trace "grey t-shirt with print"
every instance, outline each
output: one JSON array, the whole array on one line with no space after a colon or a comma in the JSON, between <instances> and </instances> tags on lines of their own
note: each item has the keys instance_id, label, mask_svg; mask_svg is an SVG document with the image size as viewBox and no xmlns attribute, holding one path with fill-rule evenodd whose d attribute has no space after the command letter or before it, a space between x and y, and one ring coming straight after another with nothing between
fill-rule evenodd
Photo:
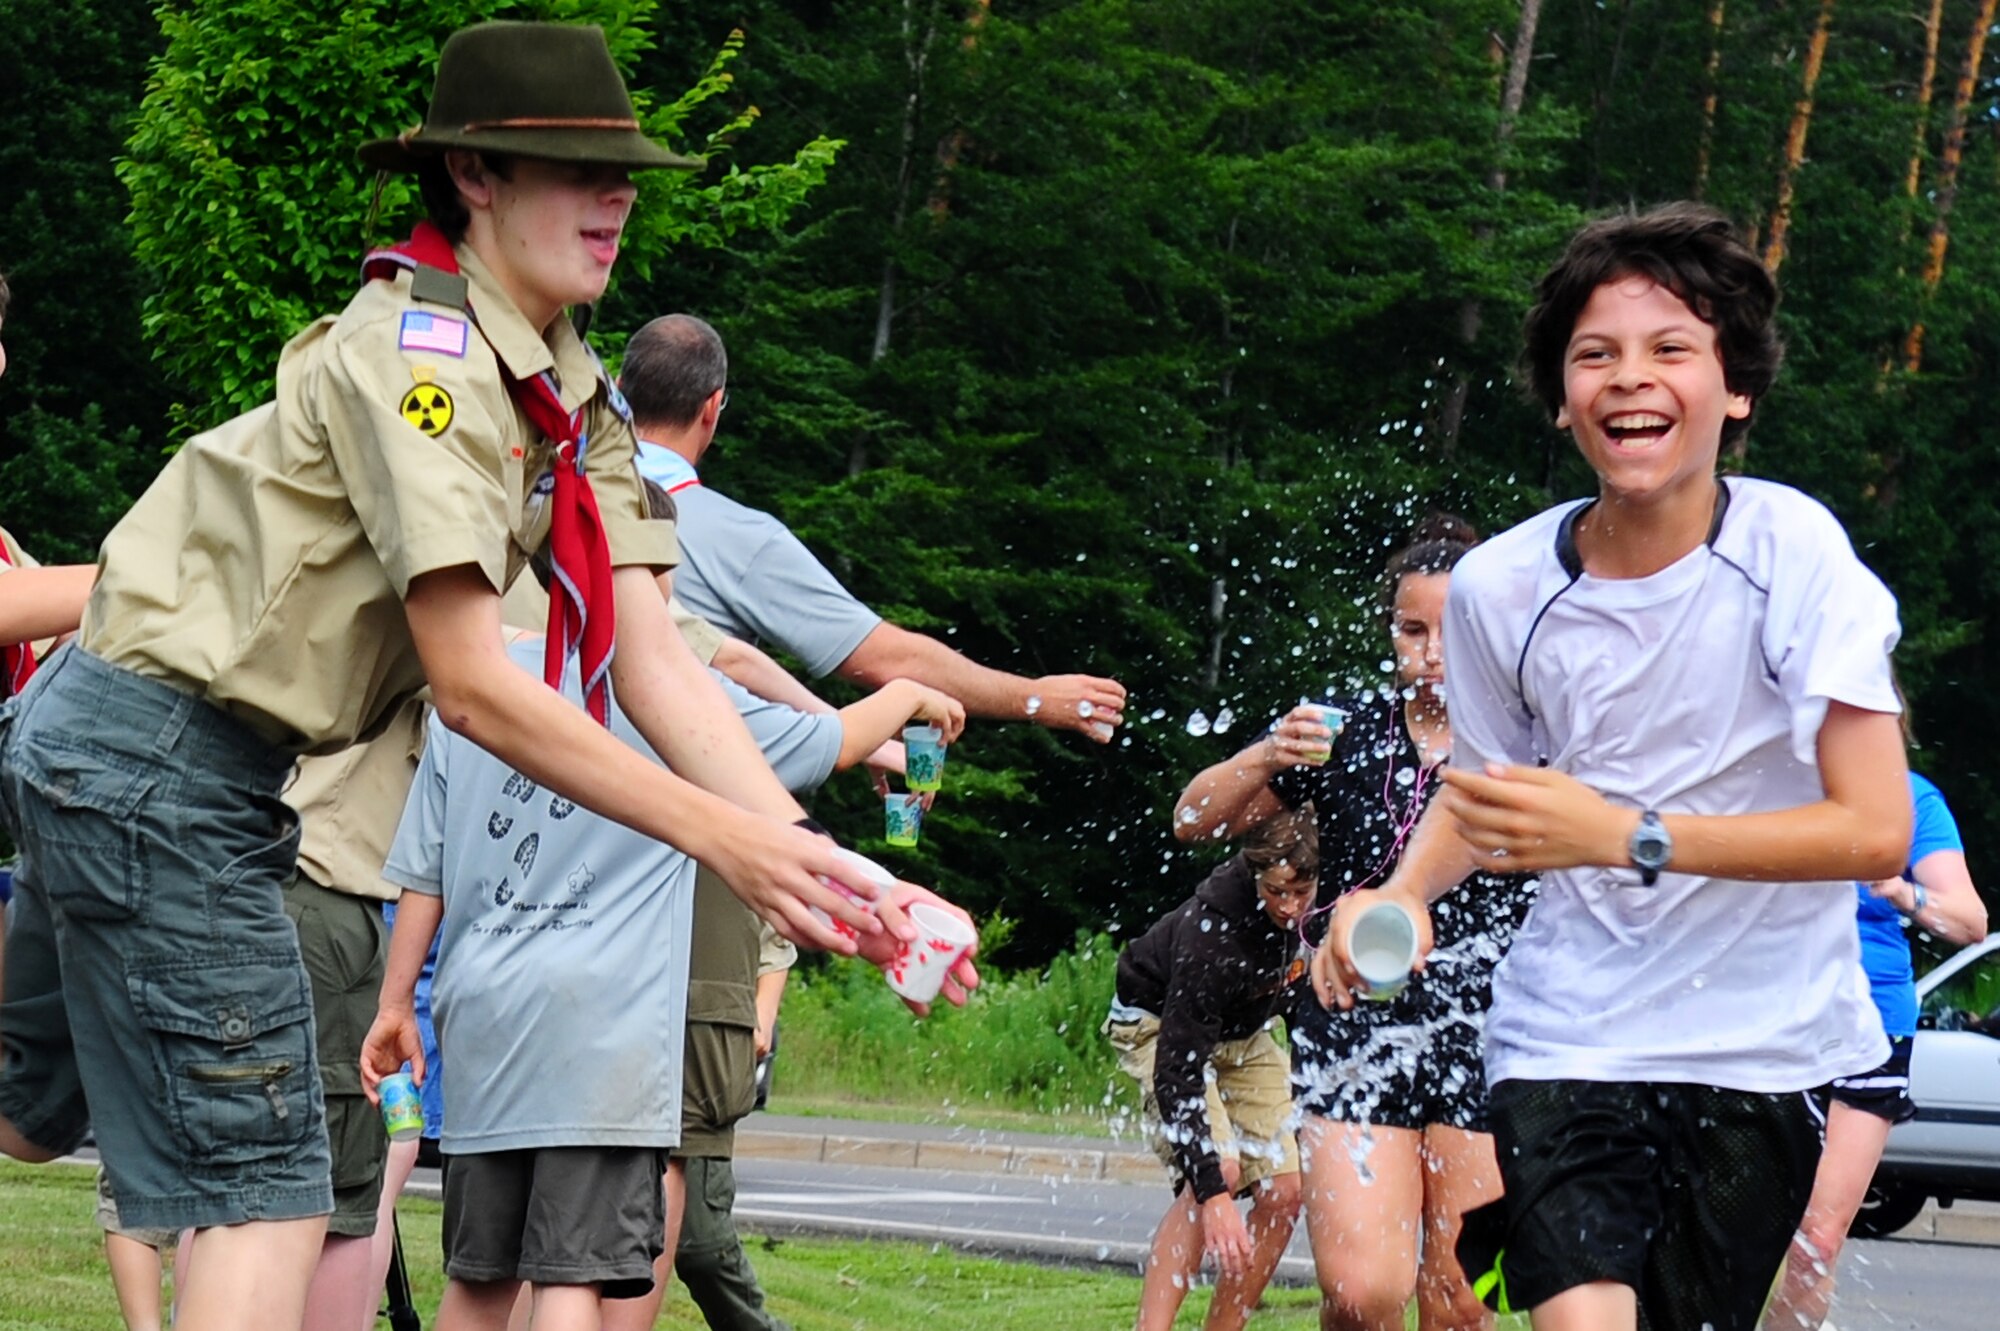
<instances>
[{"instance_id":1,"label":"grey t-shirt with print","mask_svg":"<svg viewBox=\"0 0 2000 1331\"><path fill-rule=\"evenodd\" d=\"M581 809L446 728L432 716L425 752L383 873L392 883L444 899L434 997L446 1110L441 1147L453 1154L562 1146L672 1147L680 1140L683 1048L695 863L676 849ZM611 729L621 739L652 759L652 749L614 705ZM509 649L516 664L539 675L543 644L529 639ZM578 697L573 665L564 692L574 704Z\"/></svg>"}]
</instances>

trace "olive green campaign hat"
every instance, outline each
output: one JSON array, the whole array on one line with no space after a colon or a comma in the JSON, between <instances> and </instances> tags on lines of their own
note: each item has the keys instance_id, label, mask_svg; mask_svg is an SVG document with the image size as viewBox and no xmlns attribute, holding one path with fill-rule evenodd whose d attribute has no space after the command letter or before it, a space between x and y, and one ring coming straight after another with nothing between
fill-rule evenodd
<instances>
[{"instance_id":1,"label":"olive green campaign hat","mask_svg":"<svg viewBox=\"0 0 2000 1331\"><path fill-rule=\"evenodd\" d=\"M452 148L498 152L539 159L647 168L699 169L705 162L668 151L645 137L601 29L594 26L556 23L487 22L453 32L442 49L425 123L398 136L366 143L356 154L363 165L380 171L413 172L426 160Z\"/></svg>"}]
</instances>

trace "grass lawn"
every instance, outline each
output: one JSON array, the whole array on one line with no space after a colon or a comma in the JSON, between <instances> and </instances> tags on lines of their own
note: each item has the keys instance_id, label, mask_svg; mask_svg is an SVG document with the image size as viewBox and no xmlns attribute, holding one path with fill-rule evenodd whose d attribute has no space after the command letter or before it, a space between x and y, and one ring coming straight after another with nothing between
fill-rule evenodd
<instances>
[{"instance_id":1,"label":"grass lawn","mask_svg":"<svg viewBox=\"0 0 2000 1331\"><path fill-rule=\"evenodd\" d=\"M787 1239L770 1245L752 1238L751 1254L775 1311L801 1331L905 1331L924 1326L950 1327L957 1331L1045 1331L1052 1327L1120 1328L1130 1323L1140 1286L1137 1278L1091 1271L1069 1271L958 1255L951 1250L912 1244ZM88 1167L0 1165L0 1331L122 1331L93 1216L93 1172ZM410 1198L399 1207L405 1245L427 1327L441 1293L438 1205ZM1271 1310L1251 1323L1259 1331L1309 1331L1317 1326L1315 1295L1308 1291L1272 1291ZM704 1323L678 1286L669 1299L661 1326L693 1331ZM1197 1327L1207 1292L1192 1295L1184 1325Z\"/></svg>"},{"instance_id":2,"label":"grass lawn","mask_svg":"<svg viewBox=\"0 0 2000 1331\"><path fill-rule=\"evenodd\" d=\"M1051 1328L1099 1328L1120 1331L1131 1324L1140 1287L1137 1277L1097 1271L1058 1269L964 1256L946 1248L904 1243L788 1239L769 1243L752 1238L750 1253L775 1312L801 1331L908 1331L925 1326L965 1331L1047 1331ZM122 1331L94 1220L93 1170L79 1166L31 1167L0 1161L0 1331ZM439 1251L440 1207L410 1198L399 1208L404 1242L426 1327L431 1327L443 1284ZM1317 1291L1273 1290L1251 1325L1252 1331L1317 1331ZM677 1286L667 1304L660 1326L695 1331L705 1324ZM1178 1325L1198 1328L1209 1294L1203 1289L1191 1295ZM1507 1318L1502 1327L1526 1326Z\"/></svg>"}]
</instances>

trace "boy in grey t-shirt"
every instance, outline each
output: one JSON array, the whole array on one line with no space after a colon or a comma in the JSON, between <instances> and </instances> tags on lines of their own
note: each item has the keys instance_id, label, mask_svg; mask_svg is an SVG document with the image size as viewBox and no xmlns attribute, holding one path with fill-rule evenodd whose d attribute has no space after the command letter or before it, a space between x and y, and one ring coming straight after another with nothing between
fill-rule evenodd
<instances>
[{"instance_id":1,"label":"boy in grey t-shirt","mask_svg":"<svg viewBox=\"0 0 2000 1331\"><path fill-rule=\"evenodd\" d=\"M537 1304L590 1302L641 1296L650 1289L667 1229L660 1181L681 1126L681 1079L694 863L682 853L557 797L432 718L426 750L383 874L403 888L379 1014L362 1053L368 1090L407 1061L425 1073L411 1009L414 982L434 936L441 942L433 1003L448 1105L442 1145L448 1159L444 1245L449 1286L441 1317L504 1321L522 1281L531 1284ZM906 686L833 718L771 716L762 729L789 767L856 760L866 749L853 713L870 705L901 720L941 706L957 715L940 717L955 733L963 714L946 698ZM609 725L622 740L650 756L651 751L614 701ZM533 671L542 645L530 638L508 649L515 664ZM744 695L734 699L745 712L779 712ZM896 899L936 898L905 884ZM580 698L572 665L564 697Z\"/></svg>"},{"instance_id":2,"label":"boy in grey t-shirt","mask_svg":"<svg viewBox=\"0 0 2000 1331\"><path fill-rule=\"evenodd\" d=\"M384 1004L362 1053L369 1090L408 1059L423 1073L409 1009L414 982L433 937L441 935L433 1002L449 1113L441 1142L448 1157L444 1247L450 1284L440 1315L504 1321L521 1280L532 1284L538 1302L630 1297L648 1290L665 1228L660 1178L666 1150L678 1141L681 1053L694 863L682 853L555 796L432 718L426 750L383 874L403 888L384 985ZM626 744L652 753L615 704L610 727ZM542 643L527 638L508 649L517 666L533 671ZM564 696L578 699L573 666Z\"/></svg>"}]
</instances>

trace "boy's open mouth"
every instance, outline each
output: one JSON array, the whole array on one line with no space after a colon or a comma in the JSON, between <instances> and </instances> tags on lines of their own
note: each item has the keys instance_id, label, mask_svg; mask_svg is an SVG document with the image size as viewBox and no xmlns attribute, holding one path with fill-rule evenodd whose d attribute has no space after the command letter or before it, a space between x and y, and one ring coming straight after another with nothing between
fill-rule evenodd
<instances>
[{"instance_id":1,"label":"boy's open mouth","mask_svg":"<svg viewBox=\"0 0 2000 1331\"><path fill-rule=\"evenodd\" d=\"M1606 436L1618 443L1641 446L1654 442L1664 437L1672 427L1673 422L1662 414L1649 412L1618 413L1605 419L1603 427Z\"/></svg>"},{"instance_id":2,"label":"boy's open mouth","mask_svg":"<svg viewBox=\"0 0 2000 1331\"><path fill-rule=\"evenodd\" d=\"M609 263L616 258L620 233L618 228L585 229L581 234L594 257L602 262Z\"/></svg>"}]
</instances>

